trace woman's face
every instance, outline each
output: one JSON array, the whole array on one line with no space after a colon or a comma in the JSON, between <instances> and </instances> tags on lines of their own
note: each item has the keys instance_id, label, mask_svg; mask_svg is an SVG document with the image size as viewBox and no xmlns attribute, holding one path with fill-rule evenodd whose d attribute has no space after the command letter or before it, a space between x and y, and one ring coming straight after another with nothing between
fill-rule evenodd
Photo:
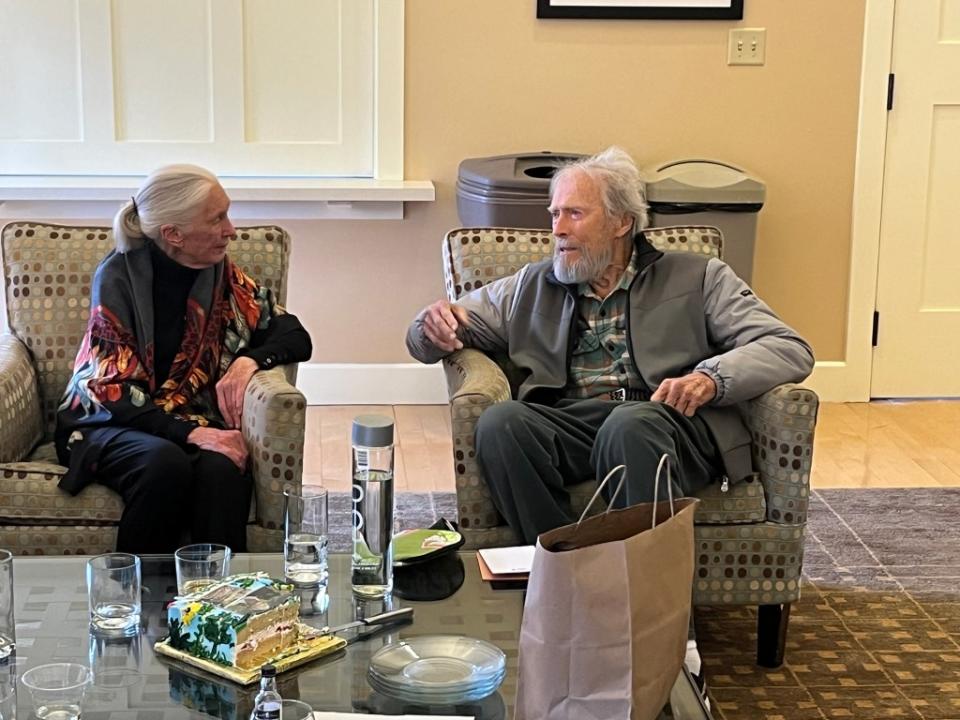
<instances>
[{"instance_id":1,"label":"woman's face","mask_svg":"<svg viewBox=\"0 0 960 720\"><path fill-rule=\"evenodd\" d=\"M177 230L168 242L177 250L173 258L181 264L192 268L201 269L215 265L221 261L226 254L229 243L236 235L236 231L227 214L231 202L220 184L216 184L211 190L206 202L194 222L182 230Z\"/></svg>"}]
</instances>

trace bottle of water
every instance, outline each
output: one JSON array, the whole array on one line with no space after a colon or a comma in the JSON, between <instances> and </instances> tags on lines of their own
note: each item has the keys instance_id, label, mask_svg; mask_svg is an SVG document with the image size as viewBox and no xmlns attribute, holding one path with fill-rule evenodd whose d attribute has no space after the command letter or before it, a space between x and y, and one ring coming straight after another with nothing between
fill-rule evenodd
<instances>
[{"instance_id":1,"label":"bottle of water","mask_svg":"<svg viewBox=\"0 0 960 720\"><path fill-rule=\"evenodd\" d=\"M389 417L374 415L363 415L355 418L352 429L353 552L352 563L352 587L355 594L364 597L382 597L392 592L392 545L394 500L393 471L394 467L393 420Z\"/></svg>"},{"instance_id":2,"label":"bottle of water","mask_svg":"<svg viewBox=\"0 0 960 720\"><path fill-rule=\"evenodd\" d=\"M250 720L281 720L282 699L277 689L276 680L276 667L271 664L266 664L261 669L261 680L260 689L254 700L254 708Z\"/></svg>"}]
</instances>

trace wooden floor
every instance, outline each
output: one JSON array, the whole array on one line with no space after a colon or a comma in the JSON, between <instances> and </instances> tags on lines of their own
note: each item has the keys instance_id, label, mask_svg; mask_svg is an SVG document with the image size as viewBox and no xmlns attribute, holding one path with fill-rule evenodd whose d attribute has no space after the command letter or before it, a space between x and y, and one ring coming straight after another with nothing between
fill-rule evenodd
<instances>
[{"instance_id":1,"label":"wooden floor","mask_svg":"<svg viewBox=\"0 0 960 720\"><path fill-rule=\"evenodd\" d=\"M887 487L960 486L960 401L886 401L869 403L824 403L821 407L816 436L812 482L814 488L849 487ZM395 479L397 491L455 491L449 417L447 406L310 406L307 419L304 483L344 491L350 488L350 434L352 419L362 413L381 413L395 418L396 427Z\"/></svg>"}]
</instances>

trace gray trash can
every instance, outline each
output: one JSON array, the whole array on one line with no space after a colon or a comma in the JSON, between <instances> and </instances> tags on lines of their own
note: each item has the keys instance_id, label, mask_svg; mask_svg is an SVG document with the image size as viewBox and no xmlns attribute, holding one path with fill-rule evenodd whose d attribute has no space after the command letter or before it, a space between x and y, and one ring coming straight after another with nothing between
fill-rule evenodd
<instances>
[{"instance_id":1,"label":"gray trash can","mask_svg":"<svg viewBox=\"0 0 960 720\"><path fill-rule=\"evenodd\" d=\"M651 224L655 226L684 225L708 225L718 227L723 235L723 258L745 282L751 282L756 234L757 214L765 201L765 184L758 178L731 164L709 160L681 160L646 169L647 193L651 211Z\"/></svg>"},{"instance_id":2,"label":"gray trash can","mask_svg":"<svg viewBox=\"0 0 960 720\"><path fill-rule=\"evenodd\" d=\"M538 152L465 159L460 163L457 184L457 205L460 222L467 227L505 227L547 229L551 228L551 220L546 210L549 205L549 182L557 169L566 163L586 156L580 154L544 151Z\"/></svg>"}]
</instances>

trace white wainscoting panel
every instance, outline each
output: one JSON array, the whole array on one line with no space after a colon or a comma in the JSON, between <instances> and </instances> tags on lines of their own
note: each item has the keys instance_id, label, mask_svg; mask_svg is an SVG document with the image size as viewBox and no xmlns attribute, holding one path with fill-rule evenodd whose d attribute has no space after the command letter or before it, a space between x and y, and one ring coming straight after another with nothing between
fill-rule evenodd
<instances>
[{"instance_id":1,"label":"white wainscoting panel","mask_svg":"<svg viewBox=\"0 0 960 720\"><path fill-rule=\"evenodd\" d=\"M441 364L427 365L416 363L377 364L346 364L306 363L299 366L297 383L310 405L391 405L414 404L446 404L448 400L444 372Z\"/></svg>"},{"instance_id":2,"label":"white wainscoting panel","mask_svg":"<svg viewBox=\"0 0 960 720\"><path fill-rule=\"evenodd\" d=\"M115 139L121 142L210 143L213 139L212 27L210 0L165 0L161 3L135 3L128 0L111 0L111 16L115 130Z\"/></svg>"},{"instance_id":3,"label":"white wainscoting panel","mask_svg":"<svg viewBox=\"0 0 960 720\"><path fill-rule=\"evenodd\" d=\"M377 114L381 84L403 85L402 63L396 76L382 77L378 44L385 24L403 40L402 0L195 0L1 0L0 11L0 92L5 108L0 115L0 176L138 175L171 161L203 164L222 176L303 177L385 177L375 165L384 119ZM402 149L402 138L389 141Z\"/></svg>"},{"instance_id":4,"label":"white wainscoting panel","mask_svg":"<svg viewBox=\"0 0 960 720\"><path fill-rule=\"evenodd\" d=\"M3 110L0 114L0 141L18 141L27 143L77 141L81 138L82 120L79 78L78 0L33 0L29 3L4 1L0 5L0 94Z\"/></svg>"}]
</instances>

